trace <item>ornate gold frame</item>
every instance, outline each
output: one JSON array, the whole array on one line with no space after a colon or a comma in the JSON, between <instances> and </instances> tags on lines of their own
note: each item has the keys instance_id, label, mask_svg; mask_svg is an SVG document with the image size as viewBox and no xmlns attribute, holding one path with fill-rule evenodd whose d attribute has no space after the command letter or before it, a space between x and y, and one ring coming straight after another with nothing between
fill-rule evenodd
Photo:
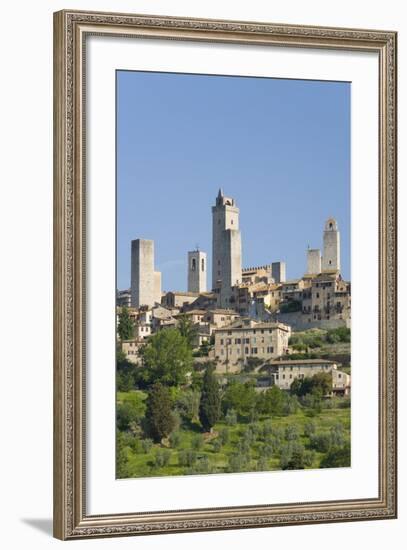
<instances>
[{"instance_id":1,"label":"ornate gold frame","mask_svg":"<svg viewBox=\"0 0 407 550\"><path fill-rule=\"evenodd\" d=\"M396 32L298 26L262 23L71 11L61 11L54 14L54 320L54 535L61 539L258 527L282 525L395 518L396 512L396 175ZM85 472L85 368L84 357L85 335L85 231L84 220L86 203L84 157L83 92L84 60L83 54L86 35L95 33L122 36L288 46L370 51L379 53L379 211L379 450L379 497L370 499L188 510L165 512L90 516L86 514Z\"/></svg>"}]
</instances>

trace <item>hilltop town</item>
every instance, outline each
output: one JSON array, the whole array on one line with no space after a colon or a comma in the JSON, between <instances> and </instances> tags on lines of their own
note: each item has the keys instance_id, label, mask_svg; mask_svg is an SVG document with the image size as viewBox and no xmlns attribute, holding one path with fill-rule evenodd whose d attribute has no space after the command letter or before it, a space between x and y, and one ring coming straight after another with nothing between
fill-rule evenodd
<instances>
[{"instance_id":1,"label":"hilltop town","mask_svg":"<svg viewBox=\"0 0 407 550\"><path fill-rule=\"evenodd\" d=\"M120 339L120 351L131 364L142 365L142 349L154 333L170 328L176 328L187 322L191 328L191 341L196 365L210 361L219 375L237 374L252 371L269 373L265 380L258 376L256 383L259 390L274 384L283 390L289 390L294 380L313 376L321 372L329 372L332 377L332 394L348 395L350 390L350 370L342 371L337 356L327 353L312 353L316 341L323 341L350 328L351 312L351 284L341 277L340 231L334 218L327 219L322 233L323 249L311 248L305 249L307 271L300 279L286 280L286 263L282 261L268 261L263 265L252 267L242 267L242 248L239 224L239 210L234 199L226 196L220 188L212 212L212 272L210 291L207 286L207 252L200 250L187 251L187 291L161 291L161 273L155 270L154 241L140 238L131 241L131 288L117 291L117 325L124 310L129 317L133 328L130 337ZM348 345L344 354L346 366L350 363Z\"/></svg>"}]
</instances>

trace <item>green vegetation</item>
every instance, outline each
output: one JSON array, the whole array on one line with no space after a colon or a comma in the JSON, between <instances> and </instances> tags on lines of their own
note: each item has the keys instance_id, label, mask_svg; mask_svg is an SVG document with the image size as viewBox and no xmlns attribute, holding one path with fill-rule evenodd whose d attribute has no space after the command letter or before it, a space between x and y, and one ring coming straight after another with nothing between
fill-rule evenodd
<instances>
[{"instance_id":1,"label":"green vegetation","mask_svg":"<svg viewBox=\"0 0 407 550\"><path fill-rule=\"evenodd\" d=\"M219 420L220 414L220 395L218 382L214 373L213 368L208 368L203 377L203 382L199 408L199 417L202 427L207 431L211 430L215 423Z\"/></svg>"},{"instance_id":2,"label":"green vegetation","mask_svg":"<svg viewBox=\"0 0 407 550\"><path fill-rule=\"evenodd\" d=\"M147 403L146 418L148 426L147 430L149 431L152 436L154 441L159 442L164 438L168 436L175 427L175 420L172 411L172 403L169 390L164 386L157 382L151 389L148 396Z\"/></svg>"},{"instance_id":3,"label":"green vegetation","mask_svg":"<svg viewBox=\"0 0 407 550\"><path fill-rule=\"evenodd\" d=\"M311 329L306 331L293 333L289 341L289 345L295 350L301 352L306 352L310 353L314 349L326 347L329 350L330 345L342 343L345 344L349 344L351 340L351 336L350 329L343 326L335 329L326 330L320 329Z\"/></svg>"},{"instance_id":4,"label":"green vegetation","mask_svg":"<svg viewBox=\"0 0 407 550\"><path fill-rule=\"evenodd\" d=\"M128 340L134 338L134 324L130 317L128 307L123 307L119 315L118 332L120 340Z\"/></svg>"},{"instance_id":5,"label":"green vegetation","mask_svg":"<svg viewBox=\"0 0 407 550\"><path fill-rule=\"evenodd\" d=\"M121 352L117 352L117 437L116 468L118 478L294 469L350 466L350 400L346 397L325 398L331 383L328 375L322 374L294 382L290 392L280 390L276 385L259 392L256 386L257 373L249 366L248 371L238 375L218 376L211 361L198 363L195 368L187 330L166 329L151 336L142 352L143 366L136 366L128 362ZM260 375L268 378L270 373Z\"/></svg>"},{"instance_id":6,"label":"green vegetation","mask_svg":"<svg viewBox=\"0 0 407 550\"><path fill-rule=\"evenodd\" d=\"M159 382L168 386L177 386L186 383L186 374L192 367L193 360L191 348L188 342L187 337L182 335L177 329L167 329L155 333L149 340L148 344L143 348L141 353L144 365L143 373L144 379L147 384Z\"/></svg>"},{"instance_id":7,"label":"green vegetation","mask_svg":"<svg viewBox=\"0 0 407 550\"><path fill-rule=\"evenodd\" d=\"M302 305L300 301L296 300L289 300L291 301L284 302L280 304L280 312L283 313L288 313L301 311L302 307Z\"/></svg>"},{"instance_id":8,"label":"green vegetation","mask_svg":"<svg viewBox=\"0 0 407 550\"><path fill-rule=\"evenodd\" d=\"M160 443L154 443L148 438L144 440L148 443L142 447L136 434L119 432L117 455L118 467L118 477L131 477L177 475L211 472L263 471L268 470L341 467L350 466L350 408L339 407L341 400L339 398L335 408L323 408L315 417L311 408L300 405L295 414L270 416L262 415L256 422L240 421L232 425L226 423L226 416L214 424L212 434L203 434L201 424L196 420L188 427L184 425L172 432L168 441L164 440ZM166 449L165 465L156 460L157 451Z\"/></svg>"}]
</instances>

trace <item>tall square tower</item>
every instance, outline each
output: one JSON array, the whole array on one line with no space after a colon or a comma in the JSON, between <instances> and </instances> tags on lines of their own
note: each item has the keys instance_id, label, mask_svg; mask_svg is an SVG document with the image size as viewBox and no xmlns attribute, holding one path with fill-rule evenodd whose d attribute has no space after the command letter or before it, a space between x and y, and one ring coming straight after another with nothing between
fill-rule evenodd
<instances>
[{"instance_id":1,"label":"tall square tower","mask_svg":"<svg viewBox=\"0 0 407 550\"><path fill-rule=\"evenodd\" d=\"M161 273L154 270L154 241L145 239L136 239L131 242L131 306L138 308L144 306L152 307L156 301L160 303L161 297Z\"/></svg>"},{"instance_id":2,"label":"tall square tower","mask_svg":"<svg viewBox=\"0 0 407 550\"><path fill-rule=\"evenodd\" d=\"M322 268L323 271L329 271L333 270L340 271L340 235L337 222L334 218L330 218L326 221L323 236L323 245Z\"/></svg>"},{"instance_id":3,"label":"tall square tower","mask_svg":"<svg viewBox=\"0 0 407 550\"><path fill-rule=\"evenodd\" d=\"M206 253L198 250L188 252L188 292L195 292L199 293L206 292L207 288L207 257Z\"/></svg>"},{"instance_id":4,"label":"tall square tower","mask_svg":"<svg viewBox=\"0 0 407 550\"><path fill-rule=\"evenodd\" d=\"M239 210L236 205L234 199L223 195L221 188L216 199L216 204L212 208L213 231L212 236L212 289L216 291L220 294L220 307L229 307L232 294L231 288L237 284L241 283L242 277L242 265L241 234L239 228Z\"/></svg>"}]
</instances>

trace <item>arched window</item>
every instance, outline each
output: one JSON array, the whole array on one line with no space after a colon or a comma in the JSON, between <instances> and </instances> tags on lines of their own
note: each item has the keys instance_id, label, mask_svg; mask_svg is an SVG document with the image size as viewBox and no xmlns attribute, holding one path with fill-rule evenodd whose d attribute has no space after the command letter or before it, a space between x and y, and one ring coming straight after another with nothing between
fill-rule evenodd
<instances>
[{"instance_id":1,"label":"arched window","mask_svg":"<svg viewBox=\"0 0 407 550\"><path fill-rule=\"evenodd\" d=\"M330 222L329 227L331 230L333 227L333 226L332 222Z\"/></svg>"},{"instance_id":2,"label":"arched window","mask_svg":"<svg viewBox=\"0 0 407 550\"><path fill-rule=\"evenodd\" d=\"M204 271L205 269L205 262L203 258L202 257L201 264L201 270Z\"/></svg>"},{"instance_id":3,"label":"arched window","mask_svg":"<svg viewBox=\"0 0 407 550\"><path fill-rule=\"evenodd\" d=\"M191 269L193 271L197 270L196 269L196 259L194 258L192 258Z\"/></svg>"}]
</instances>

